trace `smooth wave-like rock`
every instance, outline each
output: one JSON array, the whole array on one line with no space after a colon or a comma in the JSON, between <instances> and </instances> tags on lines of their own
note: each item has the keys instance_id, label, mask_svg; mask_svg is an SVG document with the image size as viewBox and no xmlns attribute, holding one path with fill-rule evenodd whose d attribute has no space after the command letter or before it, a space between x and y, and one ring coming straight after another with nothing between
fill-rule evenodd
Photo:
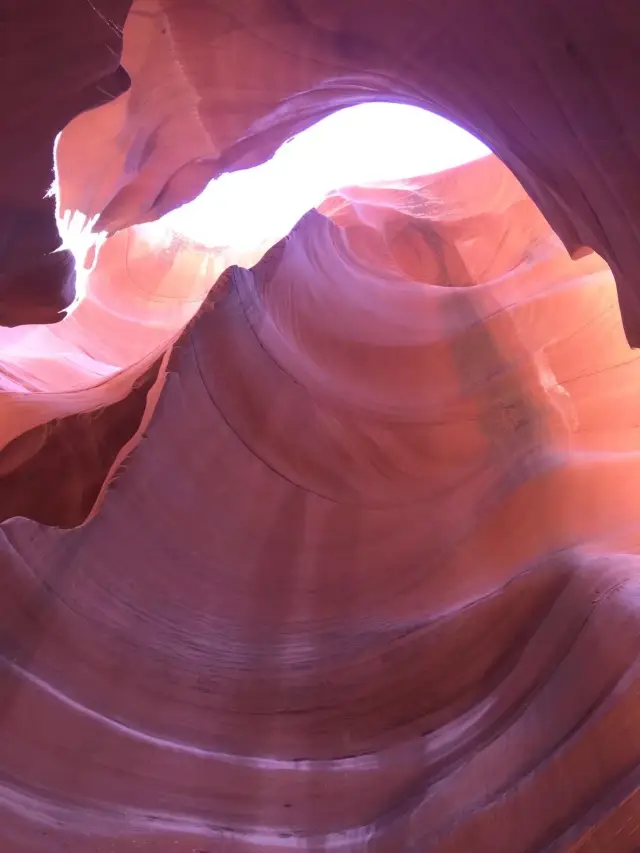
<instances>
[{"instance_id":1,"label":"smooth wave-like rock","mask_svg":"<svg viewBox=\"0 0 640 853\"><path fill-rule=\"evenodd\" d=\"M394 100L433 108L485 140L516 175L575 257L592 248L606 260L616 276L626 332L632 344L638 343L638 305L634 272L638 263L636 113L632 82L637 77L639 22L632 0L606 5L594 0L534 4L521 0L506 7L498 0L479 5L463 0L440 5L428 2L379 3L374 12L366 1L312 0L256 5L242 0L231 10L221 3L136 0L127 21L128 46L119 72L121 27L131 0L65 0L39 25L36 7L4 2L5 62L4 110L12 116L11 132L2 134L2 177L6 228L25 236L20 217L37 210L36 255L46 254L55 239L42 197L50 182L49 151L55 134L77 113L126 88L124 125L110 141L111 157L102 154L108 133L97 110L78 119L73 167L82 172L84 158L92 178L76 191L84 196L83 213L96 213L109 228L154 217L198 193L211 177L226 169L261 162L284 139L337 108L372 100ZM9 325L15 296L25 296L7 277L2 321ZM59 275L48 280L49 304L65 302L65 280ZM42 299L32 299L32 322L43 322ZM24 244L20 250L20 264L32 264L33 254ZM119 187L105 191L105 182L119 170Z\"/></svg>"},{"instance_id":2,"label":"smooth wave-like rock","mask_svg":"<svg viewBox=\"0 0 640 853\"><path fill-rule=\"evenodd\" d=\"M595 255L573 262L526 194L494 157L419 182L409 189L347 190L327 203L342 226L313 211L251 271L234 268L212 307L202 310L172 355L165 387L144 438L106 492L100 512L79 528L63 531L18 518L1 526L5 671L1 748L4 840L19 852L41 849L153 850L462 850L627 849L625 815L637 786L637 660L640 626L637 616L637 377L640 365L625 343L611 272ZM438 268L437 285L410 276L418 231L423 235L423 269ZM415 215L393 215L393 203Z\"/></svg>"},{"instance_id":3,"label":"smooth wave-like rock","mask_svg":"<svg viewBox=\"0 0 640 853\"><path fill-rule=\"evenodd\" d=\"M625 328L631 344L638 343L639 312L636 288L638 200L634 81L637 71L640 23L632 0L609 5L593 0L580 0L569 7L559 0L541 6L524 0L506 6L498 0L479 5L460 0L438 6L429 2L381 3L373 12L367 0L279 3L256 6L251 2L236 2L232 10L222 3L135 0L126 26L123 65L131 79L130 91L113 103L113 115L84 114L67 128L67 149L79 174L88 169L91 179L75 187L76 208L98 220L107 231L156 217L196 195L210 179L225 170L253 165L269 157L281 142L336 109L368 101L394 101L432 108L479 136L509 166L576 258L591 247L608 262L616 278ZM118 130L114 139L105 123Z\"/></svg>"},{"instance_id":4,"label":"smooth wave-like rock","mask_svg":"<svg viewBox=\"0 0 640 853\"><path fill-rule=\"evenodd\" d=\"M28 16L11 8L14 48L52 113L30 132L27 108L1 168L29 163L28 138L40 152L23 204L59 231L77 261L78 304L59 323L60 279L34 277L39 294L19 284L52 244L23 220L0 331L0 842L9 853L247 853L252 850L369 853L632 853L638 846L640 715L638 692L639 617L640 375L635 308L635 160L630 105L636 23L631 4L469 4L302 2L263 4L136 0L126 25L122 62L132 86L114 100L84 114L97 79L117 67L124 8L66 0L48 57L39 30L41 65L29 66ZM284 235L271 222L253 246L199 245L152 222L195 194L218 172L263 161L284 138L341 105L386 97L439 108L487 140L512 171L493 155L437 175L335 191ZM77 111L55 144L56 218L48 219L41 191L47 145ZM64 72L64 54L74 42L79 52ZM66 33L77 11L78 36Z\"/></svg>"}]
</instances>

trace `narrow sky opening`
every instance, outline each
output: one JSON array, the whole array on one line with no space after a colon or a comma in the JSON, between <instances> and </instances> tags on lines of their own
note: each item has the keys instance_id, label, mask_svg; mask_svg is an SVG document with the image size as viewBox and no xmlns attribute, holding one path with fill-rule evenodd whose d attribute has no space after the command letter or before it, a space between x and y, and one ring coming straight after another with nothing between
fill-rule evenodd
<instances>
[{"instance_id":1,"label":"narrow sky opening","mask_svg":"<svg viewBox=\"0 0 640 853\"><path fill-rule=\"evenodd\" d=\"M197 199L164 217L163 225L195 241L214 247L231 247L242 251L284 237L308 210L318 206L330 192L346 186L368 185L437 173L481 158L491 153L484 144L456 125L421 108L392 103L371 103L344 109L322 120L285 143L268 162L256 167L223 175L211 183Z\"/></svg>"}]
</instances>

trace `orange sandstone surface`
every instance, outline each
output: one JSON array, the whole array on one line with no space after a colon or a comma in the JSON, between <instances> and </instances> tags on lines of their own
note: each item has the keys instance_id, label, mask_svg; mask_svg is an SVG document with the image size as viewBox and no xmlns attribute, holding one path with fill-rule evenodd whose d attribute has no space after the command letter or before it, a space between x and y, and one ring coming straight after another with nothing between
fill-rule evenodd
<instances>
[{"instance_id":1,"label":"orange sandstone surface","mask_svg":"<svg viewBox=\"0 0 640 853\"><path fill-rule=\"evenodd\" d=\"M640 582L640 362L636 272L640 259L633 92L639 22L631 3L413 2L135 0L135 4L62 0L55 15L0 1L8 38L3 61L19 72L15 86L3 75L2 106L16 119L0 142L0 200L6 245L0 260L0 841L8 853L237 853L306 850L316 853L631 853L640 848ZM264 162L286 138L338 108L377 98L435 108L489 143L496 154L435 175L334 191L285 234L274 229L250 249L199 245L153 222L194 197L218 174Z\"/></svg>"}]
</instances>

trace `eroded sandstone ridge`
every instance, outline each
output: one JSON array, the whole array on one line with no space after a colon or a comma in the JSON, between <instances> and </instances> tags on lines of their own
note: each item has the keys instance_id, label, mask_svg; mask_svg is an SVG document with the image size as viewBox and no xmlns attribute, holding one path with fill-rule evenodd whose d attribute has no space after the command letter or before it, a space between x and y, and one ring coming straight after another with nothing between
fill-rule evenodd
<instances>
[{"instance_id":1,"label":"eroded sandstone ridge","mask_svg":"<svg viewBox=\"0 0 640 853\"><path fill-rule=\"evenodd\" d=\"M66 1L48 31L25 6L2 4L5 61L23 76L2 94L17 120L1 144L7 237L0 334L0 597L3 671L0 686L0 841L10 853L328 851L391 853L632 853L640 844L638 789L640 755L638 553L640 357L628 346L640 336L635 292L637 200L631 79L638 26L629 3L490 3L220 2L136 0L127 20L121 72L118 41L127 5ZM495 155L434 176L384 186L343 188L302 218L289 235L273 235L242 257L144 225L192 197L220 171L262 161L283 139L335 108L375 97L435 106L488 141L512 172ZM86 297L64 320L55 313L71 299L67 272L50 267L55 223L78 259L76 280ZM53 136L67 125L56 144L56 217L46 208Z\"/></svg>"}]
</instances>

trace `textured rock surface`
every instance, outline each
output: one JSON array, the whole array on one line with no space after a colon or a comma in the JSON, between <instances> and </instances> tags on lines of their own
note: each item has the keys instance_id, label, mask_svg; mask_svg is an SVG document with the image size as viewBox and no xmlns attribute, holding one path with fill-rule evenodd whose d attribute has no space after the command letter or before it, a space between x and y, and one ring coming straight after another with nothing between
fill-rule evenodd
<instances>
[{"instance_id":1,"label":"textured rock surface","mask_svg":"<svg viewBox=\"0 0 640 853\"><path fill-rule=\"evenodd\" d=\"M60 319L60 311L68 306L74 295L73 258L65 253L50 254L61 244L53 215L53 200L46 197L53 180L51 154L54 138L77 113L94 107L125 91L129 84L128 76L119 63L124 20L131 4L129 0L102 0L95 6L88 0L56 0L54 10L46 3L23 3L18 0L1 0L0 5L0 72L3 83L0 87L0 106L5 117L0 143L0 324L10 326L31 323L52 323Z\"/></svg>"},{"instance_id":2,"label":"textured rock surface","mask_svg":"<svg viewBox=\"0 0 640 853\"><path fill-rule=\"evenodd\" d=\"M592 245L614 268L628 331L634 331L635 175L630 79L634 28L630 4L447 4L446 10L415 2L389 16L354 3L216 4L136 2L127 26L123 62L133 84L119 100L74 119L56 145L58 224L86 268L77 272L88 297L61 323L0 330L0 586L0 840L11 853L94 853L328 850L416 853L633 852L640 844L638 791L640 756L638 554L640 359L626 343L612 271L595 252L573 260L525 190L496 157L392 186L342 189L311 212L249 271L232 263L256 261L279 234L244 255L157 237L140 224L186 199L223 166L261 161L284 137L330 108L391 93L414 103L433 101L488 140L517 174L571 250ZM32 131L42 144L89 101L69 99L68 113ZM67 210L116 232L98 246ZM32 324L48 317L23 289L17 291ZM27 154L14 142L2 169ZM103 4L97 21L121 20Z\"/></svg>"}]
</instances>

